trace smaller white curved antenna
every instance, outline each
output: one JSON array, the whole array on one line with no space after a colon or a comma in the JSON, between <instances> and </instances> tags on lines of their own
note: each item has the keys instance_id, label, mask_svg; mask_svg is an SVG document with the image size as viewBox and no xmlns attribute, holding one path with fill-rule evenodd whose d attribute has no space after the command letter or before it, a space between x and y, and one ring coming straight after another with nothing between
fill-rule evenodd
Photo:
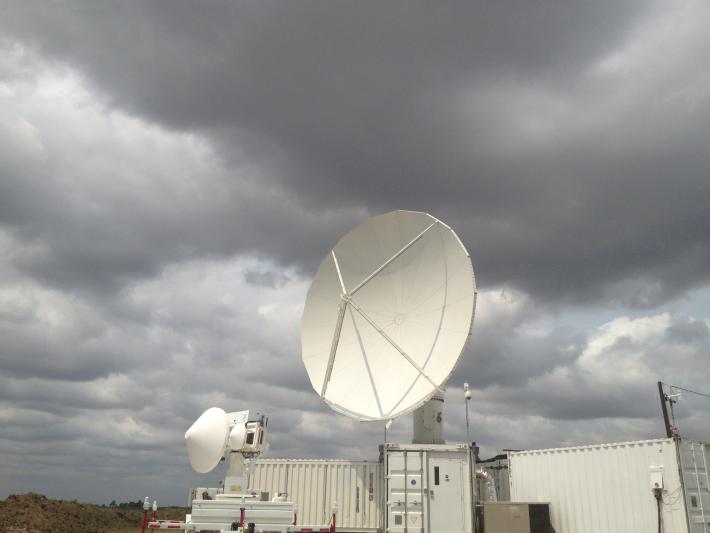
<instances>
[{"instance_id":1,"label":"smaller white curved antenna","mask_svg":"<svg viewBox=\"0 0 710 533\"><path fill-rule=\"evenodd\" d=\"M221 408L213 407L204 412L190 427L185 434L186 447L190 463L193 469L200 473L207 473L216 467L222 458L229 433L228 419L225 411Z\"/></svg>"}]
</instances>

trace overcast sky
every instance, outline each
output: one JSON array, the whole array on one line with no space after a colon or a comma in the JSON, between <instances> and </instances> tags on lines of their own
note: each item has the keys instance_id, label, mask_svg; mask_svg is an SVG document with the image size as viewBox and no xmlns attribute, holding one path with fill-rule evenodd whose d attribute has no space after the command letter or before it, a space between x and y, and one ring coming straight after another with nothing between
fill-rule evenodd
<instances>
[{"instance_id":1,"label":"overcast sky","mask_svg":"<svg viewBox=\"0 0 710 533\"><path fill-rule=\"evenodd\" d=\"M466 439L461 384L473 384L471 434L489 457L503 448L528 448L664 437L655 381L710 391L710 31L710 4L702 0L419 2L304 1L132 2L2 0L0 36L0 497L30 490L56 497L104 503L152 496L165 503L183 504L188 487L218 480L190 472L182 433L208 406L258 410L270 415L271 457L376 458L382 424L359 424L329 410L312 390L300 358L299 326L305 295L317 265L343 233L371 215L395 209L425 210L453 226L471 253L480 288L472 342L448 387L445 431L449 441ZM678 405L679 426L693 436L710 438L710 402L685 395ZM394 422L389 440L409 441L412 424L405 419Z\"/></svg>"}]
</instances>

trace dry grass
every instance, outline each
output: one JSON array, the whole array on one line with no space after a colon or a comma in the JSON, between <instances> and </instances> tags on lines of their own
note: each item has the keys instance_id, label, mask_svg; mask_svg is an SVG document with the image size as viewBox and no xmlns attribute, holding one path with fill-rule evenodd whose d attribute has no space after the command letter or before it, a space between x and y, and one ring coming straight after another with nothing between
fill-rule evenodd
<instances>
[{"instance_id":1,"label":"dry grass","mask_svg":"<svg viewBox=\"0 0 710 533\"><path fill-rule=\"evenodd\" d=\"M20 495L12 495L0 503L0 531L7 533L124 533L140 531L143 512L139 509L124 509L50 499L42 495L31 493ZM183 520L187 509L173 507L158 510L159 519Z\"/></svg>"}]
</instances>

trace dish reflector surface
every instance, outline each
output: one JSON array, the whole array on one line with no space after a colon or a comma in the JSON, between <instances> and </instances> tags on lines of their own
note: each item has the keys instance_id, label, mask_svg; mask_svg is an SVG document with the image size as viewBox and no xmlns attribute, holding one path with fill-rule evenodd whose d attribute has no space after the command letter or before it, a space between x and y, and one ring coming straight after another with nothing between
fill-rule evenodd
<instances>
[{"instance_id":1,"label":"dish reflector surface","mask_svg":"<svg viewBox=\"0 0 710 533\"><path fill-rule=\"evenodd\" d=\"M207 473L216 467L223 455L229 431L226 412L222 408L212 407L204 412L185 433L185 438L188 456L192 468L199 473Z\"/></svg>"},{"instance_id":2,"label":"dish reflector surface","mask_svg":"<svg viewBox=\"0 0 710 533\"><path fill-rule=\"evenodd\" d=\"M445 224L427 213L408 211L393 211L367 220L345 235L322 262L307 295L301 330L303 360L313 387L334 410L361 420L382 420L395 418L420 406L442 387L454 371L470 335L476 299L475 279L469 255L456 234Z\"/></svg>"}]
</instances>

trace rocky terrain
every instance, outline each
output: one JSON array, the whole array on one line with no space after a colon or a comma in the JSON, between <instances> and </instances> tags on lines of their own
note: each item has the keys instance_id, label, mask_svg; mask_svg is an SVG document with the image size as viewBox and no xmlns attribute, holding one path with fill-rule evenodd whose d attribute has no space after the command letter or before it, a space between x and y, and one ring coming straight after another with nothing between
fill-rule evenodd
<instances>
[{"instance_id":1,"label":"rocky terrain","mask_svg":"<svg viewBox=\"0 0 710 533\"><path fill-rule=\"evenodd\" d=\"M0 532L5 533L75 533L118 533L139 532L143 514L142 508L121 508L114 506L104 506L51 499L39 494L28 493L20 495L12 495L0 503ZM167 507L158 510L158 518L165 519L181 520L185 518L186 508Z\"/></svg>"}]
</instances>

